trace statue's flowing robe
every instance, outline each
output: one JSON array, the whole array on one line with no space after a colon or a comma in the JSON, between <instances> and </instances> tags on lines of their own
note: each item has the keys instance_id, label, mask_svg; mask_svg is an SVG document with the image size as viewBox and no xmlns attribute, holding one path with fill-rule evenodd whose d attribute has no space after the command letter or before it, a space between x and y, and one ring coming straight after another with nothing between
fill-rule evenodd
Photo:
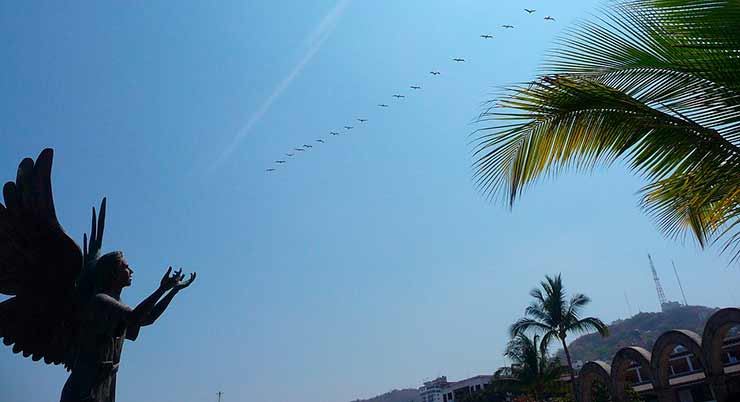
<instances>
[{"instance_id":1,"label":"statue's flowing robe","mask_svg":"<svg viewBox=\"0 0 740 402\"><path fill-rule=\"evenodd\" d=\"M83 313L83 320L80 332L78 348L70 376L64 386L61 397L61 402L115 402L115 395L116 375L123 345L125 339L134 340L138 337L139 325L131 325L129 319L133 310L115 298L101 292L93 298Z\"/></svg>"}]
</instances>

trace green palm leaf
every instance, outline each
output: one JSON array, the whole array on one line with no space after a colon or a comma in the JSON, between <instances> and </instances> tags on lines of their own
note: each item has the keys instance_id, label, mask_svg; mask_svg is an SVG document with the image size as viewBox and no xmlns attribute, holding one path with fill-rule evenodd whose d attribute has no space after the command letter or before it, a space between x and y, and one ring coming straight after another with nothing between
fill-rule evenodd
<instances>
[{"instance_id":1,"label":"green palm leaf","mask_svg":"<svg viewBox=\"0 0 740 402\"><path fill-rule=\"evenodd\" d=\"M570 171L586 171L622 160L649 182L642 190L642 205L666 234L677 237L690 231L702 247L719 238L726 239L723 250L731 250L738 257L740 234L736 228L740 206L740 78L740 1L718 1L641 0L613 3L597 22L585 22L570 30L551 54L543 76L531 83L507 88L496 104L481 115L480 135L474 143L474 179L486 196L503 199L511 207L526 188L544 178Z\"/></svg>"}]
</instances>

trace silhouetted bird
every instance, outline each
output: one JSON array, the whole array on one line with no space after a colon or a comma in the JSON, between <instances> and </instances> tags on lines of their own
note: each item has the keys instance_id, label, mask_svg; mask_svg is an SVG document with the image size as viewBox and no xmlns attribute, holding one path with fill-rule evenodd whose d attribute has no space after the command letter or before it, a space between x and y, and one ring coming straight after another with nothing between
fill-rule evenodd
<instances>
[{"instance_id":1,"label":"silhouetted bird","mask_svg":"<svg viewBox=\"0 0 740 402\"><path fill-rule=\"evenodd\" d=\"M312 145L304 144L303 147L306 148L310 148L314 147Z\"/></svg>"},{"instance_id":2,"label":"silhouetted bird","mask_svg":"<svg viewBox=\"0 0 740 402\"><path fill-rule=\"evenodd\" d=\"M386 108L389 106L386 104L380 104L377 106Z\"/></svg>"},{"instance_id":3,"label":"silhouetted bird","mask_svg":"<svg viewBox=\"0 0 740 402\"><path fill-rule=\"evenodd\" d=\"M503 28L511 29L515 27L512 25L502 25Z\"/></svg>"},{"instance_id":4,"label":"silhouetted bird","mask_svg":"<svg viewBox=\"0 0 740 402\"><path fill-rule=\"evenodd\" d=\"M296 154L291 153L287 153L286 156L291 157L295 155Z\"/></svg>"},{"instance_id":5,"label":"silhouetted bird","mask_svg":"<svg viewBox=\"0 0 740 402\"><path fill-rule=\"evenodd\" d=\"M411 89L418 90L422 88L419 86L413 86L414 85L410 86Z\"/></svg>"},{"instance_id":6,"label":"silhouetted bird","mask_svg":"<svg viewBox=\"0 0 740 402\"><path fill-rule=\"evenodd\" d=\"M325 141L321 139L317 139L319 140L316 140L316 142L323 143L325 143Z\"/></svg>"},{"instance_id":7,"label":"silhouetted bird","mask_svg":"<svg viewBox=\"0 0 740 402\"><path fill-rule=\"evenodd\" d=\"M406 97L404 95L395 94L392 96L399 99L404 98Z\"/></svg>"},{"instance_id":8,"label":"silhouetted bird","mask_svg":"<svg viewBox=\"0 0 740 402\"><path fill-rule=\"evenodd\" d=\"M277 170L273 168L270 168L265 170L268 172L271 172Z\"/></svg>"},{"instance_id":9,"label":"silhouetted bird","mask_svg":"<svg viewBox=\"0 0 740 402\"><path fill-rule=\"evenodd\" d=\"M305 149L299 148L294 148L295 151L305 151Z\"/></svg>"},{"instance_id":10,"label":"silhouetted bird","mask_svg":"<svg viewBox=\"0 0 740 402\"><path fill-rule=\"evenodd\" d=\"M482 38L487 39L492 39L493 37L492 35L484 34L479 36Z\"/></svg>"},{"instance_id":11,"label":"silhouetted bird","mask_svg":"<svg viewBox=\"0 0 740 402\"><path fill-rule=\"evenodd\" d=\"M544 16L544 20L548 20L555 21L555 19L554 18L550 16L546 16L545 18Z\"/></svg>"},{"instance_id":12,"label":"silhouetted bird","mask_svg":"<svg viewBox=\"0 0 740 402\"><path fill-rule=\"evenodd\" d=\"M525 11L529 14L533 13L537 10L531 9L529 9L525 8L524 11Z\"/></svg>"},{"instance_id":13,"label":"silhouetted bird","mask_svg":"<svg viewBox=\"0 0 740 402\"><path fill-rule=\"evenodd\" d=\"M369 121L366 119L359 118L357 120L362 123Z\"/></svg>"},{"instance_id":14,"label":"silhouetted bird","mask_svg":"<svg viewBox=\"0 0 740 402\"><path fill-rule=\"evenodd\" d=\"M439 75L442 74L438 71L431 71L430 74L435 75Z\"/></svg>"},{"instance_id":15,"label":"silhouetted bird","mask_svg":"<svg viewBox=\"0 0 740 402\"><path fill-rule=\"evenodd\" d=\"M330 134L334 136L339 135L339 134L340 133L336 132L331 131Z\"/></svg>"},{"instance_id":16,"label":"silhouetted bird","mask_svg":"<svg viewBox=\"0 0 740 402\"><path fill-rule=\"evenodd\" d=\"M453 58L453 61L458 62L465 62L465 59L459 58Z\"/></svg>"},{"instance_id":17,"label":"silhouetted bird","mask_svg":"<svg viewBox=\"0 0 740 402\"><path fill-rule=\"evenodd\" d=\"M282 164L287 162L284 160L276 160L275 163Z\"/></svg>"},{"instance_id":18,"label":"silhouetted bird","mask_svg":"<svg viewBox=\"0 0 740 402\"><path fill-rule=\"evenodd\" d=\"M354 128L353 126L344 126L345 129L350 130Z\"/></svg>"}]
</instances>

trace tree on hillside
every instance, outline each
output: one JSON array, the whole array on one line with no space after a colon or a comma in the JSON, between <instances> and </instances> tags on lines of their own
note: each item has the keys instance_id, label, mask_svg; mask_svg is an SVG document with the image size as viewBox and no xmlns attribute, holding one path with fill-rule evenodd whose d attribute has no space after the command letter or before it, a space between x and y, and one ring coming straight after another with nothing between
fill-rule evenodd
<instances>
[{"instance_id":1,"label":"tree on hillside","mask_svg":"<svg viewBox=\"0 0 740 402\"><path fill-rule=\"evenodd\" d=\"M529 294L535 299L525 310L525 317L518 320L512 325L510 331L513 338L529 331L542 334L542 344L545 349L553 340L559 340L563 347L571 377L572 390L575 400L578 401L575 380L575 373L566 341L567 335L571 333L584 333L596 331L603 336L608 336L608 327L600 319L593 317L581 318L580 312L591 300L583 294L574 294L568 301L560 274L554 277L546 276L545 281L541 281L541 288L535 288Z\"/></svg>"},{"instance_id":2,"label":"tree on hillside","mask_svg":"<svg viewBox=\"0 0 740 402\"><path fill-rule=\"evenodd\" d=\"M740 255L740 55L740 2L736 0L620 0L609 4L603 17L594 22L584 22L566 32L544 67L544 74L532 82L507 88L494 106L480 116L484 125L474 149L477 184L490 197L500 196L511 206L526 187L541 178L572 170L588 171L597 166L608 166L620 159L649 182L641 191L641 205L663 232L672 237L692 233L701 248L722 239L722 251L731 252L733 260Z\"/></svg>"},{"instance_id":3,"label":"tree on hillside","mask_svg":"<svg viewBox=\"0 0 740 402\"><path fill-rule=\"evenodd\" d=\"M531 338L520 332L508 342L504 355L514 364L508 367L502 367L495 372L492 381L491 392L498 392L506 391L525 394L537 401L541 400L546 394L559 390L559 379L563 371L558 361L550 358L547 352L547 346L538 334Z\"/></svg>"}]
</instances>

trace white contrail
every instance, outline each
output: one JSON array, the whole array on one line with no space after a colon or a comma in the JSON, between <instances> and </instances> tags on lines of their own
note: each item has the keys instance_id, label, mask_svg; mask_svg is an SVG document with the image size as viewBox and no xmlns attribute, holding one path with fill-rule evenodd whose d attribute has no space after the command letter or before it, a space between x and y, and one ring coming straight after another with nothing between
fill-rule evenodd
<instances>
[{"instance_id":1,"label":"white contrail","mask_svg":"<svg viewBox=\"0 0 740 402\"><path fill-rule=\"evenodd\" d=\"M306 48L302 56L298 62L289 73L275 88L272 92L252 115L237 133L229 144L211 166L211 170L219 166L231 155L242 140L251 132L254 127L270 109L273 103L277 100L284 90L288 88L294 79L300 74L302 70L311 60L331 34L338 20L351 0L339 0L335 5L324 17L304 42Z\"/></svg>"}]
</instances>

